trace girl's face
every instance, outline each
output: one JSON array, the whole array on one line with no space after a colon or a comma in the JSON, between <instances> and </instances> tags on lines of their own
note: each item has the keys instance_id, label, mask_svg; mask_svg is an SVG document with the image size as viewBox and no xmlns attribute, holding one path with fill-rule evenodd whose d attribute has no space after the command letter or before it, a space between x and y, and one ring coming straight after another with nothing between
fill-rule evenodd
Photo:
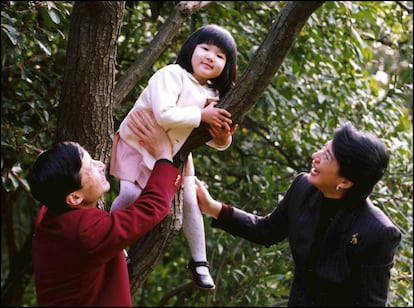
<instances>
[{"instance_id":1,"label":"girl's face","mask_svg":"<svg viewBox=\"0 0 414 308\"><path fill-rule=\"evenodd\" d=\"M325 197L330 198L338 198L342 197L343 190L337 190L336 188L339 184L343 182L344 178L338 175L339 165L333 154L332 141L330 141L318 151L312 154L312 168L308 176L308 182L315 186L323 193Z\"/></svg>"},{"instance_id":2,"label":"girl's face","mask_svg":"<svg viewBox=\"0 0 414 308\"><path fill-rule=\"evenodd\" d=\"M203 43L204 44L198 44L194 50L191 61L192 66L193 70L193 76L198 80L200 84L205 84L209 80L218 77L222 72L225 66L226 62L226 55L224 51L215 45Z\"/></svg>"}]
</instances>

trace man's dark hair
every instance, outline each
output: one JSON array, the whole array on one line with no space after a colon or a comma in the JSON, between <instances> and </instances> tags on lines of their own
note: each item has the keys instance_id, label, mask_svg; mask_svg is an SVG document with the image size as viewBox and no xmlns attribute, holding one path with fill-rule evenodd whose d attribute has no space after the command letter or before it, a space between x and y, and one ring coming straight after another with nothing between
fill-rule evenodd
<instances>
[{"instance_id":1,"label":"man's dark hair","mask_svg":"<svg viewBox=\"0 0 414 308\"><path fill-rule=\"evenodd\" d=\"M84 151L82 147L77 142L61 142L49 150L42 152L37 158L29 174L27 179L29 183L32 195L39 201L46 206L52 211L56 213L60 213L70 209L66 202L66 195L81 188L81 180L80 171L82 164L82 159Z\"/></svg>"},{"instance_id":2,"label":"man's dark hair","mask_svg":"<svg viewBox=\"0 0 414 308\"><path fill-rule=\"evenodd\" d=\"M347 193L347 197L362 200L368 197L375 185L383 176L387 168L389 161L387 150L383 142L373 135L367 132L357 131L351 123L346 123L336 129L333 136L333 149L334 155L339 165L339 175L346 178L354 183Z\"/></svg>"}]
</instances>

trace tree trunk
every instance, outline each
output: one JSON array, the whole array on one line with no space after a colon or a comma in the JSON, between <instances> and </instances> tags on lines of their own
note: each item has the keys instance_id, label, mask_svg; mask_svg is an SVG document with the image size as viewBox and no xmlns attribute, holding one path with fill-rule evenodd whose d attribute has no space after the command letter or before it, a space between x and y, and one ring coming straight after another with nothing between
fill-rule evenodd
<instances>
[{"instance_id":1,"label":"tree trunk","mask_svg":"<svg viewBox=\"0 0 414 308\"><path fill-rule=\"evenodd\" d=\"M125 1L114 2L106 1L75 1L73 10L68 41L64 81L58 112L56 141L70 140L79 142L95 158L107 163L112 144L113 126L113 116L112 111L114 82L115 84L117 41L122 23Z\"/></svg>"}]
</instances>

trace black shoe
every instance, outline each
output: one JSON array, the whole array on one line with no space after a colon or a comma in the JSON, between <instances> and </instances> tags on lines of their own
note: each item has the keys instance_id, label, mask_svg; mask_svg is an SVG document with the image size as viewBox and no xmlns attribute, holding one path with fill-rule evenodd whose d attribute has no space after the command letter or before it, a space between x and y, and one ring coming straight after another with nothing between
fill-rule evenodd
<instances>
[{"instance_id":1,"label":"black shoe","mask_svg":"<svg viewBox=\"0 0 414 308\"><path fill-rule=\"evenodd\" d=\"M199 261L197 262L193 260L190 260L188 264L187 268L191 276L193 281L200 289L207 290L213 290L215 289L215 285L213 280L210 274L205 275L203 274L198 274L196 270L197 267L202 266L207 267L209 270L208 262L204 261Z\"/></svg>"}]
</instances>

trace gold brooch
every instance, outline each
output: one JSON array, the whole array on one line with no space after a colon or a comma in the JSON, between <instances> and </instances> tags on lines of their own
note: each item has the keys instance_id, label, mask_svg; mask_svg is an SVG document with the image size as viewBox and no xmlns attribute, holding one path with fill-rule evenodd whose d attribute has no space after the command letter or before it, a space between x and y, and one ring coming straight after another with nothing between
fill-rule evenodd
<instances>
[{"instance_id":1,"label":"gold brooch","mask_svg":"<svg viewBox=\"0 0 414 308\"><path fill-rule=\"evenodd\" d=\"M358 244L358 240L357 236L358 238L358 233L354 233L356 234L353 234L350 242L351 244L356 245Z\"/></svg>"},{"instance_id":2,"label":"gold brooch","mask_svg":"<svg viewBox=\"0 0 414 308\"><path fill-rule=\"evenodd\" d=\"M177 187L180 185L181 180L181 176L179 173L176 177L176 178L174 182L174 186Z\"/></svg>"}]
</instances>

